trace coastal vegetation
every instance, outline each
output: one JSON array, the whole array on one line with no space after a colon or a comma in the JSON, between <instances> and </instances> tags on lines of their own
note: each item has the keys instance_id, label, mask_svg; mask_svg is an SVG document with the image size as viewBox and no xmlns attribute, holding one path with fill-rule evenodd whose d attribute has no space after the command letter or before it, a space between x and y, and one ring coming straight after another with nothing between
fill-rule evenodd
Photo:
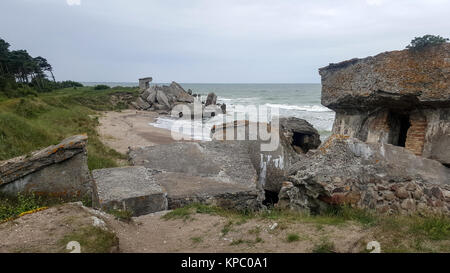
<instances>
[{"instance_id":1,"label":"coastal vegetation","mask_svg":"<svg viewBox=\"0 0 450 273\"><path fill-rule=\"evenodd\" d=\"M447 42L450 40L447 38L445 38L438 35L425 35L421 37L415 37L411 42L406 48L415 50L419 50L429 46L442 44Z\"/></svg>"},{"instance_id":2,"label":"coastal vegetation","mask_svg":"<svg viewBox=\"0 0 450 273\"><path fill-rule=\"evenodd\" d=\"M98 119L99 111L119 111L128 107L126 103L119 100L117 101L110 99L117 94L137 94L136 88L119 87L103 90L96 90L92 87L67 88L46 93L40 93L36 96L31 95L20 98L12 98L0 100L0 161L14 157L28 154L35 150L56 144L63 139L76 134L88 134L88 165L91 170L101 168L114 167L118 165L118 161L125 159L125 156L106 146L100 140L96 128L99 123Z\"/></svg>"},{"instance_id":3,"label":"coastal vegetation","mask_svg":"<svg viewBox=\"0 0 450 273\"><path fill-rule=\"evenodd\" d=\"M1 38L0 39L0 98L5 97L9 98L16 97L20 97L28 95L37 95L37 93L48 92L53 90L71 87L84 87L81 83L70 81L57 82L55 78L52 65L42 56L33 57L25 50L10 50L10 44Z\"/></svg>"},{"instance_id":4,"label":"coastal vegetation","mask_svg":"<svg viewBox=\"0 0 450 273\"><path fill-rule=\"evenodd\" d=\"M48 201L41 198L42 197L37 197L33 195L19 195L15 197L7 196L0 195L0 223L6 220L15 218L26 212L36 210L45 207L49 205Z\"/></svg>"}]
</instances>

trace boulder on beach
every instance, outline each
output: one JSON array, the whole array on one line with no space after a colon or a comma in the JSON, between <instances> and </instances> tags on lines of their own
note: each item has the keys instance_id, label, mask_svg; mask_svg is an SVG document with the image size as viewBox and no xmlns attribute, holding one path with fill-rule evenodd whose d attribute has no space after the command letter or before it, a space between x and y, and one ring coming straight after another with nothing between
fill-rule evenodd
<instances>
[{"instance_id":1,"label":"boulder on beach","mask_svg":"<svg viewBox=\"0 0 450 273\"><path fill-rule=\"evenodd\" d=\"M216 97L215 93L209 93L206 99L205 106L214 105L216 105L217 101L217 95Z\"/></svg>"},{"instance_id":2,"label":"boulder on beach","mask_svg":"<svg viewBox=\"0 0 450 273\"><path fill-rule=\"evenodd\" d=\"M171 110L174 106L180 103L191 103L194 101L194 97L183 89L177 82L173 82L168 86L162 85L164 86L155 85L149 86L149 78L140 79L141 93L139 97L132 105L137 109L142 110L163 110L167 111Z\"/></svg>"}]
</instances>

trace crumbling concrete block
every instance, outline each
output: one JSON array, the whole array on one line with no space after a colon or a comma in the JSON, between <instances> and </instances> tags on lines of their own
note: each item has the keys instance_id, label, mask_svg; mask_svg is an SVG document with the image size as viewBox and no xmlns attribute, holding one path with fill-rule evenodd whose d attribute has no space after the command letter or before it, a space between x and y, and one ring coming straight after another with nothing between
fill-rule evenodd
<instances>
[{"instance_id":1,"label":"crumbling concrete block","mask_svg":"<svg viewBox=\"0 0 450 273\"><path fill-rule=\"evenodd\" d=\"M113 210L127 210L133 212L134 217L168 209L167 202L166 193L160 185L155 180L154 176L156 172L140 166L134 167L127 167L93 170L93 175L97 189L98 195L98 199L100 208L106 211Z\"/></svg>"},{"instance_id":2,"label":"crumbling concrete block","mask_svg":"<svg viewBox=\"0 0 450 273\"><path fill-rule=\"evenodd\" d=\"M12 195L16 195L19 193L33 193L40 195L58 197L65 199L76 199L81 200L85 198L91 198L94 190L91 176L87 164L87 155L86 150L87 136L82 135L78 135L65 139L60 143L32 153L28 156L22 156L0 162L0 192Z\"/></svg>"}]
</instances>

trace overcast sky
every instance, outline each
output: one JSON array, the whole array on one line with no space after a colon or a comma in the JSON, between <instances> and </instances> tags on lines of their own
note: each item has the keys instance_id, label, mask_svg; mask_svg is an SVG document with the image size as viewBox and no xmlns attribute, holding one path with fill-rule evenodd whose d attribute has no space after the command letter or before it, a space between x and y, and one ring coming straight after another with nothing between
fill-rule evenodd
<instances>
[{"instance_id":1,"label":"overcast sky","mask_svg":"<svg viewBox=\"0 0 450 273\"><path fill-rule=\"evenodd\" d=\"M0 36L11 44L13 49L27 49L32 56L40 55L48 59L53 66L58 80L96 81L134 81L143 76L152 76L156 82L168 82L173 80L188 83L297 83L320 82L318 69L332 62L337 62L356 57L365 57L385 51L402 49L416 36L428 34L450 37L450 0L313 0L307 1L293 0L69 0L0 0Z\"/></svg>"}]
</instances>

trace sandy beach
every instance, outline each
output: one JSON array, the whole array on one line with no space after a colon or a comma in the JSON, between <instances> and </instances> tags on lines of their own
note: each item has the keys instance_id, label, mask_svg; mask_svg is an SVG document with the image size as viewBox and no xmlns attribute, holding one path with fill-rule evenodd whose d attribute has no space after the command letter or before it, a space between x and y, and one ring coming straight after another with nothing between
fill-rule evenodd
<instances>
[{"instance_id":1,"label":"sandy beach","mask_svg":"<svg viewBox=\"0 0 450 273\"><path fill-rule=\"evenodd\" d=\"M171 131L149 125L151 123L155 121L158 116L158 113L149 111L139 111L130 109L119 112L111 111L103 112L99 118L98 132L103 143L121 153L127 153L129 147L132 148L150 146L172 143L178 141L172 138Z\"/></svg>"}]
</instances>

